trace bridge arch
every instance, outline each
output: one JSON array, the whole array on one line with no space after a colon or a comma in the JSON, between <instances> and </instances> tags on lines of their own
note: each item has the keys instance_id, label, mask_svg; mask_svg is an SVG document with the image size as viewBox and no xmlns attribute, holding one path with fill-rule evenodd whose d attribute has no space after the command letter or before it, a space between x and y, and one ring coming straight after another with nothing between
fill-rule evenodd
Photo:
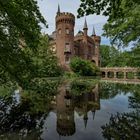
<instances>
[{"instance_id":1,"label":"bridge arch","mask_svg":"<svg viewBox=\"0 0 140 140\"><path fill-rule=\"evenodd\" d=\"M100 68L101 74L102 74L104 78L119 78L119 73L121 73L123 79L128 79L127 75L129 74L127 73L133 73L134 77L133 75L133 79L138 79L138 73L140 73L140 69L131 67L102 67Z\"/></svg>"}]
</instances>

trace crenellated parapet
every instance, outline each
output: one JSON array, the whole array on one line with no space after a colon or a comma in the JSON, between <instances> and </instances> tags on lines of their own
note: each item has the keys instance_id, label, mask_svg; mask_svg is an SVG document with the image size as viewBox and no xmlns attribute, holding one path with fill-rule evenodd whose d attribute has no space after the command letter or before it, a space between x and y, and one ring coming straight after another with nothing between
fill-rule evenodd
<instances>
[{"instance_id":1,"label":"crenellated parapet","mask_svg":"<svg viewBox=\"0 0 140 140\"><path fill-rule=\"evenodd\" d=\"M62 12L64 13L60 13L56 15L56 26L59 24L66 23L75 25L75 17L72 13L66 12Z\"/></svg>"}]
</instances>

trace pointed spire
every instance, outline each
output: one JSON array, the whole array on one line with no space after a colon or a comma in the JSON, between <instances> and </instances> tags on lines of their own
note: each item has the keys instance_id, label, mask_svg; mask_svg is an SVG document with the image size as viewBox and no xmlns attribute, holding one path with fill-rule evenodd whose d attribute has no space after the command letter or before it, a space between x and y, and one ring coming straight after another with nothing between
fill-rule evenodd
<instances>
[{"instance_id":1,"label":"pointed spire","mask_svg":"<svg viewBox=\"0 0 140 140\"><path fill-rule=\"evenodd\" d=\"M96 36L95 29L93 25L93 27L92 36Z\"/></svg>"},{"instance_id":2,"label":"pointed spire","mask_svg":"<svg viewBox=\"0 0 140 140\"><path fill-rule=\"evenodd\" d=\"M60 14L60 5L58 3L58 9L57 14Z\"/></svg>"},{"instance_id":3,"label":"pointed spire","mask_svg":"<svg viewBox=\"0 0 140 140\"><path fill-rule=\"evenodd\" d=\"M85 21L84 25L83 30L86 29L88 29L87 24L86 18L85 17Z\"/></svg>"}]
</instances>

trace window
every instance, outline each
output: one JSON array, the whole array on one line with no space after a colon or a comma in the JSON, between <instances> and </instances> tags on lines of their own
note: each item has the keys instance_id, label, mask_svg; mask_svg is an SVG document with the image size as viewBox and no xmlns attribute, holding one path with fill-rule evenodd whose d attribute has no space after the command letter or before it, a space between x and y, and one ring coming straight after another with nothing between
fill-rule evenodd
<instances>
[{"instance_id":1,"label":"window","mask_svg":"<svg viewBox=\"0 0 140 140\"><path fill-rule=\"evenodd\" d=\"M65 44L65 48L64 52L70 52L70 44L68 43Z\"/></svg>"},{"instance_id":2,"label":"window","mask_svg":"<svg viewBox=\"0 0 140 140\"><path fill-rule=\"evenodd\" d=\"M70 32L68 28L66 28L66 34L70 34Z\"/></svg>"},{"instance_id":3,"label":"window","mask_svg":"<svg viewBox=\"0 0 140 140\"><path fill-rule=\"evenodd\" d=\"M51 49L54 53L56 50L56 45L53 45Z\"/></svg>"},{"instance_id":4,"label":"window","mask_svg":"<svg viewBox=\"0 0 140 140\"><path fill-rule=\"evenodd\" d=\"M99 44L97 44L96 43L95 48L98 48L99 46Z\"/></svg>"},{"instance_id":5,"label":"window","mask_svg":"<svg viewBox=\"0 0 140 140\"><path fill-rule=\"evenodd\" d=\"M61 34L61 29L59 29L58 32L58 34Z\"/></svg>"},{"instance_id":6,"label":"window","mask_svg":"<svg viewBox=\"0 0 140 140\"><path fill-rule=\"evenodd\" d=\"M70 60L70 59L69 55L66 55L65 58L65 63L68 64L69 64Z\"/></svg>"}]
</instances>

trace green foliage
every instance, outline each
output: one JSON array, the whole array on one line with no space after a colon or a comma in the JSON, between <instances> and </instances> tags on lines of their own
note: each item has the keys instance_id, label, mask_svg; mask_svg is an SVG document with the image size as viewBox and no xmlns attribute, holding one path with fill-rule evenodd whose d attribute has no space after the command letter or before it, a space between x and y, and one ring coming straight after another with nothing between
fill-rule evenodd
<instances>
[{"instance_id":1,"label":"green foliage","mask_svg":"<svg viewBox=\"0 0 140 140\"><path fill-rule=\"evenodd\" d=\"M118 61L119 52L115 47L106 45L101 45L100 48L101 62L101 66L104 67L109 66L107 67L112 67L117 65Z\"/></svg>"},{"instance_id":2,"label":"green foliage","mask_svg":"<svg viewBox=\"0 0 140 140\"><path fill-rule=\"evenodd\" d=\"M101 62L101 66L104 67L123 67L127 66L134 67L140 67L140 46L137 46L132 49L133 50L128 51L124 51L122 52L117 49L114 47L112 46L102 45L100 46Z\"/></svg>"},{"instance_id":3,"label":"green foliage","mask_svg":"<svg viewBox=\"0 0 140 140\"><path fill-rule=\"evenodd\" d=\"M9 80L18 82L22 87L23 82L25 83L31 79L33 78L36 67L33 65L32 60L29 54L22 50L21 47L32 48L36 48L38 45L40 38L40 31L41 29L40 24L42 24L46 26L46 22L39 11L39 9L35 0L0 0L0 52L0 82L5 82L9 81Z\"/></svg>"},{"instance_id":4,"label":"green foliage","mask_svg":"<svg viewBox=\"0 0 140 140\"><path fill-rule=\"evenodd\" d=\"M9 64L8 73L5 69L4 71L2 66L0 69L0 82L2 83L6 83L6 81L11 81L15 82L16 81L21 87L26 88L27 84L31 82L33 78L51 77L58 76L62 74L62 70L61 69L58 65L57 59L54 53L51 49L51 47L49 43L48 36L44 35L40 35L40 40L37 48L34 50L27 47L19 50L20 54L17 60L17 57L13 58L11 58L12 62ZM10 71L10 75L9 73Z\"/></svg>"},{"instance_id":5,"label":"green foliage","mask_svg":"<svg viewBox=\"0 0 140 140\"><path fill-rule=\"evenodd\" d=\"M71 79L79 77L76 73L72 72L65 72L63 76L65 79Z\"/></svg>"},{"instance_id":6,"label":"green foliage","mask_svg":"<svg viewBox=\"0 0 140 140\"><path fill-rule=\"evenodd\" d=\"M5 83L1 85L0 86L0 97L9 96L10 96L13 91L17 88L17 85L13 85L16 83L7 82L9 83Z\"/></svg>"},{"instance_id":7,"label":"green foliage","mask_svg":"<svg viewBox=\"0 0 140 140\"><path fill-rule=\"evenodd\" d=\"M52 94L56 93L58 87L60 83L60 79L56 80L51 80L47 78L34 78L36 79L31 79L33 80L29 83L27 83L25 87L26 87L26 90L30 90L36 92L34 93L45 94L50 95L48 94L54 95Z\"/></svg>"},{"instance_id":8,"label":"green foliage","mask_svg":"<svg viewBox=\"0 0 140 140\"><path fill-rule=\"evenodd\" d=\"M36 69L36 77L56 77L61 75L62 74L62 70L59 65L58 67L58 62L57 58L55 54L52 50L52 46L50 46L49 41L49 39L47 35L41 35L40 40L39 46L37 47L35 52L31 50L30 51L30 55L34 65L35 65ZM26 52L29 50L25 49L25 53Z\"/></svg>"},{"instance_id":9,"label":"green foliage","mask_svg":"<svg viewBox=\"0 0 140 140\"><path fill-rule=\"evenodd\" d=\"M40 29L41 31L40 23L44 24L46 27L46 22L39 12L39 9L35 0L5 0L0 2L0 42L0 81L1 83L5 83L8 81L16 81L20 86L24 87L25 84L30 83L31 80L37 77L40 77L59 76L62 70L60 68L57 63L57 59L51 49L49 44L48 37L46 36L40 35Z\"/></svg>"},{"instance_id":10,"label":"green foliage","mask_svg":"<svg viewBox=\"0 0 140 140\"><path fill-rule=\"evenodd\" d=\"M18 101L17 96L14 95L16 94L12 94L9 96L0 97L0 110L1 108L0 120L3 120L1 121L0 122L0 138L6 137L6 139L10 139L7 137L11 137L13 133L19 133L16 136L17 139L23 138L23 134L25 138L30 135L32 134L30 133L35 133L35 135L38 135L42 129L44 123L43 123L47 116L50 108L50 102L52 98L51 96L47 96L46 94L34 94L34 92L30 91L25 91L21 93L23 94L18 94L19 98L19 100ZM26 130L26 136L25 135L25 131L23 130ZM9 133L10 131L10 135Z\"/></svg>"},{"instance_id":11,"label":"green foliage","mask_svg":"<svg viewBox=\"0 0 140 140\"><path fill-rule=\"evenodd\" d=\"M0 47L2 50L4 46L7 50L8 52L6 53L11 53L8 51L18 49L20 42L21 44L20 39L23 38L24 38L26 45L27 46L34 47L38 46L36 44L39 40L40 29L41 29L40 25L39 24L41 23L46 26L46 22L44 18L42 16L37 5L37 1L35 0L4 0L0 0L0 43L1 47Z\"/></svg>"},{"instance_id":12,"label":"green foliage","mask_svg":"<svg viewBox=\"0 0 140 140\"><path fill-rule=\"evenodd\" d=\"M70 68L71 66L72 71L81 76L93 76L97 75L97 74L99 71L99 69L95 66L96 65L91 62L87 60L82 59L78 57L76 57L72 59L70 63Z\"/></svg>"},{"instance_id":13,"label":"green foliage","mask_svg":"<svg viewBox=\"0 0 140 140\"><path fill-rule=\"evenodd\" d=\"M78 10L79 17L82 16L92 14L97 14L97 15L101 14L105 16L108 16L108 24L107 22L104 26L104 35L112 40L112 42L118 45L120 45L127 46L131 41L135 42L135 44L139 44L140 40L140 31L139 33L140 27L140 21L139 23L140 15L140 1L138 0L96 0L81 0L81 4L79 9Z\"/></svg>"},{"instance_id":14,"label":"green foliage","mask_svg":"<svg viewBox=\"0 0 140 140\"><path fill-rule=\"evenodd\" d=\"M129 63L131 66L136 67L140 67L140 45L139 45L135 47L129 52L128 52L130 56L130 58L129 61L130 59Z\"/></svg>"},{"instance_id":15,"label":"green foliage","mask_svg":"<svg viewBox=\"0 0 140 140\"><path fill-rule=\"evenodd\" d=\"M107 83L104 82L100 83L100 98L103 99L109 99L113 98L118 94L120 89L118 91L118 85L113 83Z\"/></svg>"},{"instance_id":16,"label":"green foliage","mask_svg":"<svg viewBox=\"0 0 140 140\"><path fill-rule=\"evenodd\" d=\"M70 91L72 95L77 96L79 96L86 93L86 94L91 92L92 90L93 88L94 90L96 83L97 85L97 81L91 80L86 80L78 79L80 80L75 80L71 82L70 86L70 90L72 91Z\"/></svg>"}]
</instances>

